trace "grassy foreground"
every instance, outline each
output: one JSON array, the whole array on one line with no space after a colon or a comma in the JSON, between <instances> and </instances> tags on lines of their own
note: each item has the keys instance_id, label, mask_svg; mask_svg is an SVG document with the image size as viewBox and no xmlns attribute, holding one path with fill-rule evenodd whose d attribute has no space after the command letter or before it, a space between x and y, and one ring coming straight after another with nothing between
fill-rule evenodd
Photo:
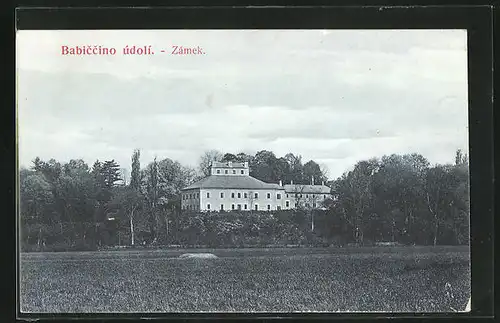
<instances>
[{"instance_id":1,"label":"grassy foreground","mask_svg":"<svg viewBox=\"0 0 500 323\"><path fill-rule=\"evenodd\" d=\"M468 250L459 248L403 248L323 249L253 249L126 251L102 252L22 254L21 259L20 276L21 312L36 312L79 313L86 312L231 312L350 311L439 312L462 311L466 306L470 293L470 271ZM213 252L219 259L180 259L176 257L185 252Z\"/></svg>"}]
</instances>

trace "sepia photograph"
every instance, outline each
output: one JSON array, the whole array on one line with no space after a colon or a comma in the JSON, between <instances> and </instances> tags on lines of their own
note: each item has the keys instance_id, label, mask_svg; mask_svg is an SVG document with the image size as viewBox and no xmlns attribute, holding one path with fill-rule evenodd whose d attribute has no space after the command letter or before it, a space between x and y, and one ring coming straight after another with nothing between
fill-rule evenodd
<instances>
[{"instance_id":1,"label":"sepia photograph","mask_svg":"<svg viewBox=\"0 0 500 323\"><path fill-rule=\"evenodd\" d=\"M17 30L16 35L16 96L19 280L20 313L371 313L440 313L469 312L471 303L467 30L454 29L319 30Z\"/></svg>"}]
</instances>

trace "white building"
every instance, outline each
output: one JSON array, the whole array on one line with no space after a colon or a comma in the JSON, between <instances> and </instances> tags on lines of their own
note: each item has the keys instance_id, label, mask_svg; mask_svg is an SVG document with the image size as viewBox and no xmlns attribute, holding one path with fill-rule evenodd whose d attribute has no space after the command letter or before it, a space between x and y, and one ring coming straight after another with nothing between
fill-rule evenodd
<instances>
[{"instance_id":1,"label":"white building","mask_svg":"<svg viewBox=\"0 0 500 323\"><path fill-rule=\"evenodd\" d=\"M278 184L266 183L250 176L248 163L224 162L226 163L214 162L211 167L211 175L183 189L181 193L181 206L183 210L217 211L224 210L254 210L265 211L291 209L299 207L310 208L321 208L323 201L331 196L331 189L323 184L319 185L304 185L291 183L287 185Z\"/></svg>"}]
</instances>

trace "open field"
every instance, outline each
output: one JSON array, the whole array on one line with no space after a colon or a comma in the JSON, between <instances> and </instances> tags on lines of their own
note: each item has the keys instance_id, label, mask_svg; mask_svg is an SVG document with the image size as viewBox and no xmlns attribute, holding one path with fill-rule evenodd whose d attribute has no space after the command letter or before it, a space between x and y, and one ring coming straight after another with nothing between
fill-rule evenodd
<instances>
[{"instance_id":1,"label":"open field","mask_svg":"<svg viewBox=\"0 0 500 323\"><path fill-rule=\"evenodd\" d=\"M426 312L464 310L469 297L470 283L469 253L466 247L401 247L379 248L295 249L253 249L139 250L88 252L34 253L21 255L21 312L172 312L263 311L278 312L301 311L365 311ZM180 259L176 257L187 252L209 252L217 255L219 259Z\"/></svg>"}]
</instances>

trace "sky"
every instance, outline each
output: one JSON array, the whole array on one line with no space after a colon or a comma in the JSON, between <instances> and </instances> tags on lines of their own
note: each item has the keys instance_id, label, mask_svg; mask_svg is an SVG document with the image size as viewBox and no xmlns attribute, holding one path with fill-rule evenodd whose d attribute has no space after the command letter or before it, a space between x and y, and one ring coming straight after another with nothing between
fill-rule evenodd
<instances>
[{"instance_id":1,"label":"sky","mask_svg":"<svg viewBox=\"0 0 500 323\"><path fill-rule=\"evenodd\" d=\"M72 159L82 159L91 165L94 161L115 159L123 168L130 169L132 150L141 149L141 164L146 165L156 157L176 160L187 166L196 167L204 151L213 149L232 153L271 150L279 157L291 152L302 157L304 163L312 159L327 169L331 180L352 168L357 161L389 154L421 153L432 163L453 163L456 149L468 150L467 43L465 30L89 30L27 31L16 32L18 153L20 167L30 167L35 157L66 162ZM62 55L61 46L88 46L116 47L117 54L112 56ZM126 46L150 46L155 55L123 55L121 49ZM171 55L173 46L200 47L204 55Z\"/></svg>"}]
</instances>

